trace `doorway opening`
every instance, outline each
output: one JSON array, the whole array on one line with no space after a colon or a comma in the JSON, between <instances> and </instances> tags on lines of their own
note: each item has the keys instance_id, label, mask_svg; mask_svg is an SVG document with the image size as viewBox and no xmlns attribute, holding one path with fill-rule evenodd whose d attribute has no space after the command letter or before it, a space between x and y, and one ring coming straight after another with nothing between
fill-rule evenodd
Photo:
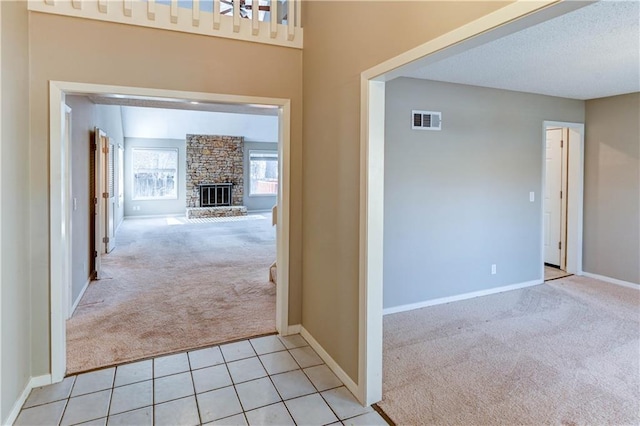
<instances>
[{"instance_id":1,"label":"doorway opening","mask_svg":"<svg viewBox=\"0 0 640 426\"><path fill-rule=\"evenodd\" d=\"M522 3L506 6L497 11L364 71L361 75L361 126L360 225L360 281L359 354L358 397L362 403L370 404L382 400L383 362L383 298L384 220L385 120L385 100L386 82L413 72L417 76L425 66L449 58L473 48L528 28L580 8L574 3L562 2L552 7ZM534 275L537 269L539 274L536 280L524 284L543 283L544 267L541 256L539 270L535 260L531 267ZM573 264L577 274L581 273L581 250L576 250L575 259L567 258L567 265ZM543 177L531 189L537 190L524 196L524 201L530 201L532 197L538 199L541 193L538 185L543 183ZM543 248L542 205L539 201L539 220L540 256ZM568 240L573 239L581 247L581 231L576 235L569 230ZM575 223L575 229L581 229L581 207ZM446 119L443 113L443 127Z\"/></svg>"},{"instance_id":2,"label":"doorway opening","mask_svg":"<svg viewBox=\"0 0 640 426\"><path fill-rule=\"evenodd\" d=\"M543 135L544 156L543 163L542 242L543 276L545 281L556 279L579 273L582 267L582 213L584 138L584 124L563 122L545 121Z\"/></svg>"},{"instance_id":3,"label":"doorway opening","mask_svg":"<svg viewBox=\"0 0 640 426\"><path fill-rule=\"evenodd\" d=\"M283 335L290 334L288 322L288 275L289 193L290 100L286 99L253 97L218 94L125 87L63 82L50 82L50 141L51 159L50 170L51 202L50 206L51 224L50 235L52 248L51 253L51 366L53 383L62 380L66 371L66 322L69 312L69 306L66 301L70 290L68 277L72 267L70 230L72 208L74 200L68 188L71 168L69 158L71 151L68 140L64 139L65 123L61 120L66 95L105 95L124 98L153 99L161 98L177 102L190 103L214 103L235 106L252 105L277 109L278 132L278 180L277 207L274 220L277 224L275 233L278 271L276 282L275 320L276 330ZM105 161L106 168L102 174L108 180L109 162ZM104 214L104 221L98 226L106 230L107 216ZM114 149L114 162L119 153ZM103 242L96 237L96 244ZM267 269L263 275L269 274Z\"/></svg>"}]
</instances>

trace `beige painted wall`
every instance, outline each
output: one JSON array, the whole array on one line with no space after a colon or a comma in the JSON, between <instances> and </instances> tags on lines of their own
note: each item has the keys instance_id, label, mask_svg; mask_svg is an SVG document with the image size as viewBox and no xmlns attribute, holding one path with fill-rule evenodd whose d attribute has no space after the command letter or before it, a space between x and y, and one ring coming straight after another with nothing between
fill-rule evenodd
<instances>
[{"instance_id":1,"label":"beige painted wall","mask_svg":"<svg viewBox=\"0 0 640 426\"><path fill-rule=\"evenodd\" d=\"M32 196L30 205L32 292L33 313L32 318L33 370L35 375L47 373L49 369L49 263L49 230L47 222L48 198L48 80L55 80L242 95L289 98L292 102L291 156L290 323L299 323L301 318L301 220L302 54L301 50L245 42L51 15L31 12L30 17L31 91L30 95L31 141L30 175Z\"/></svg>"},{"instance_id":2,"label":"beige painted wall","mask_svg":"<svg viewBox=\"0 0 640 426\"><path fill-rule=\"evenodd\" d=\"M625 281L640 284L640 127L639 123L640 111L640 93L590 100L586 101L585 143L584 234L583 267L584 271Z\"/></svg>"},{"instance_id":3,"label":"beige painted wall","mask_svg":"<svg viewBox=\"0 0 640 426\"><path fill-rule=\"evenodd\" d=\"M31 375L30 306L29 271L30 267L29 248L29 189L28 180L29 174L28 67L28 42L26 2L15 2L1 1L0 5L1 11L1 41L0 52L2 107L0 142L1 155L0 178L2 199L0 203L0 248L1 264L0 287L1 297L0 338L2 342L0 358L0 424L4 424L9 412L27 384Z\"/></svg>"},{"instance_id":4,"label":"beige painted wall","mask_svg":"<svg viewBox=\"0 0 640 426\"><path fill-rule=\"evenodd\" d=\"M502 7L509 2L453 2L447 1L401 2L305 1L303 20L305 35L303 62L304 71L303 194L303 273L302 323L353 380L357 381L358 363L358 311L360 110L360 75L362 71Z\"/></svg>"}]
</instances>

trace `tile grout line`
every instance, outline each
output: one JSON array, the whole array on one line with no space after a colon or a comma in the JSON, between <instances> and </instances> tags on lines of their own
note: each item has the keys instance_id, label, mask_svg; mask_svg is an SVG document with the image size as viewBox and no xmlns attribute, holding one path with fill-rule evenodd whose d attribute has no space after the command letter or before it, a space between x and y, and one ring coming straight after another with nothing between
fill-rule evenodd
<instances>
[{"instance_id":1,"label":"tile grout line","mask_svg":"<svg viewBox=\"0 0 640 426\"><path fill-rule=\"evenodd\" d=\"M220 351L225 367L226 368L230 378L231 382L231 386L232 386L237 399L240 405L241 410L247 424L248 424L248 420L246 416L246 412L243 405L236 387L236 385L232 376L225 356L223 351L222 350L222 345L219 346ZM247 339L252 349L255 353L255 351L249 340L250 339Z\"/></svg>"},{"instance_id":2,"label":"tile grout line","mask_svg":"<svg viewBox=\"0 0 640 426\"><path fill-rule=\"evenodd\" d=\"M151 358L151 369L152 391L152 404L151 417L152 425L156 425L155 405L156 407L155 394L155 358Z\"/></svg>"},{"instance_id":3,"label":"tile grout line","mask_svg":"<svg viewBox=\"0 0 640 426\"><path fill-rule=\"evenodd\" d=\"M115 381L118 367L115 367L114 370L111 388L110 391L109 402L107 408L107 412L105 416L106 421L108 421L109 416L110 418L111 405L113 401L113 395L115 388Z\"/></svg>"},{"instance_id":4,"label":"tile grout line","mask_svg":"<svg viewBox=\"0 0 640 426\"><path fill-rule=\"evenodd\" d=\"M187 357L187 361L189 368L189 374L191 378L192 385L193 391L193 396L195 401L197 414L200 426L201 424L202 426L203 422L202 417L200 412L199 403L197 396L197 392L195 386L195 381L193 377L193 371L191 367L191 360L189 356L189 353L185 351L185 356Z\"/></svg>"},{"instance_id":5,"label":"tile grout line","mask_svg":"<svg viewBox=\"0 0 640 426\"><path fill-rule=\"evenodd\" d=\"M285 401L270 375L261 359L258 355L258 360L267 374L269 380L276 392L280 399L280 401L269 405L274 405L278 403L282 403L290 417L295 425L297 425L296 421L285 402ZM285 349L288 354L293 357L289 352L288 347L287 349L285 345ZM294 362L299 366L297 362L294 357ZM263 408L264 407L259 407L255 409ZM250 341L250 343L253 348L253 345ZM276 351L271 353L277 353ZM282 350L278 352L283 352ZM284 342L283 345L284 347ZM255 352L255 347L254 350ZM294 371L296 370L291 370Z\"/></svg>"},{"instance_id":6,"label":"tile grout line","mask_svg":"<svg viewBox=\"0 0 640 426\"><path fill-rule=\"evenodd\" d=\"M78 375L74 375L73 383L70 390L69 389L69 394L65 402L65 406L62 413L59 422L58 420L58 425L61 425L63 419L65 414L66 414L68 406L70 402L71 396L76 385Z\"/></svg>"}]
</instances>

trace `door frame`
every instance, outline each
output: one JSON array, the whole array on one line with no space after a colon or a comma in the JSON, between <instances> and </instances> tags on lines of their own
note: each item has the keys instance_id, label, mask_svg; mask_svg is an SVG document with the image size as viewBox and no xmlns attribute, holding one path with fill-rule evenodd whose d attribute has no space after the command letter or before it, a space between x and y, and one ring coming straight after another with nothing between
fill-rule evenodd
<instances>
[{"instance_id":1,"label":"door frame","mask_svg":"<svg viewBox=\"0 0 640 426\"><path fill-rule=\"evenodd\" d=\"M108 139L106 132L98 127L94 128L94 138L95 150L93 150L94 162L94 169L92 170L94 181L94 216L93 220L94 224L94 233L93 237L94 245L94 265L95 279L99 281L102 277L101 263L103 252L103 242L105 225L104 208L104 200L102 196L104 185L104 162L103 143L104 139Z\"/></svg>"},{"instance_id":2,"label":"door frame","mask_svg":"<svg viewBox=\"0 0 640 426\"><path fill-rule=\"evenodd\" d=\"M565 255L564 268L565 272L577 275L582 275L583 206L584 180L584 139L585 127L584 123L579 123L545 120L542 124L542 173L541 188L545 189L546 179L546 131L548 127L559 127L568 130L568 136L572 130L578 133L580 138L576 141L567 136L566 152L568 169L566 175L567 182L566 201L566 232L564 250ZM541 226L541 265L540 274L544 281L544 226ZM544 194L541 198L541 224L544 224ZM563 262L561 251L561 267Z\"/></svg>"},{"instance_id":3,"label":"door frame","mask_svg":"<svg viewBox=\"0 0 640 426\"><path fill-rule=\"evenodd\" d=\"M383 371L382 356L383 345L382 322L383 281L384 165L384 151L385 83L401 75L402 71L419 65L418 60L437 61L588 5L575 2L552 0L542 0L538 2L519 0L362 72L360 78L360 141L359 298L358 373L356 398L365 406L382 400L382 375Z\"/></svg>"},{"instance_id":4,"label":"door frame","mask_svg":"<svg viewBox=\"0 0 640 426\"><path fill-rule=\"evenodd\" d=\"M278 150L279 160L279 182L276 236L278 273L276 287L276 330L283 335L293 334L296 328L289 325L289 255L290 197L290 160L291 104L290 99L157 89L57 81L49 81L49 115L50 131L49 135L50 163L49 179L50 187L50 232L50 332L51 341L50 350L50 364L53 383L61 381L65 377L66 367L66 314L64 310L63 290L65 285L64 268L71 268L70 245L71 241L64 225L70 221L71 200L65 188L69 181L70 164L64 161L64 155L70 151L64 146L63 129L61 118L66 94L86 95L90 94L169 98L199 102L209 102L233 104L248 104L274 106L278 108L279 132Z\"/></svg>"}]
</instances>

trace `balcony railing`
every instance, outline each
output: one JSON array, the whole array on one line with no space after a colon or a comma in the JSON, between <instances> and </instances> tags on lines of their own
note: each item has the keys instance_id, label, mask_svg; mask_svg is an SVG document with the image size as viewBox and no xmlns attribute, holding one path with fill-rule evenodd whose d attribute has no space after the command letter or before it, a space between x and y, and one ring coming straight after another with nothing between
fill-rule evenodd
<instances>
[{"instance_id":1,"label":"balcony railing","mask_svg":"<svg viewBox=\"0 0 640 426\"><path fill-rule=\"evenodd\" d=\"M303 48L303 31L301 27L301 0L29 0L29 10L37 12L48 13L169 30L271 44L295 48Z\"/></svg>"}]
</instances>

